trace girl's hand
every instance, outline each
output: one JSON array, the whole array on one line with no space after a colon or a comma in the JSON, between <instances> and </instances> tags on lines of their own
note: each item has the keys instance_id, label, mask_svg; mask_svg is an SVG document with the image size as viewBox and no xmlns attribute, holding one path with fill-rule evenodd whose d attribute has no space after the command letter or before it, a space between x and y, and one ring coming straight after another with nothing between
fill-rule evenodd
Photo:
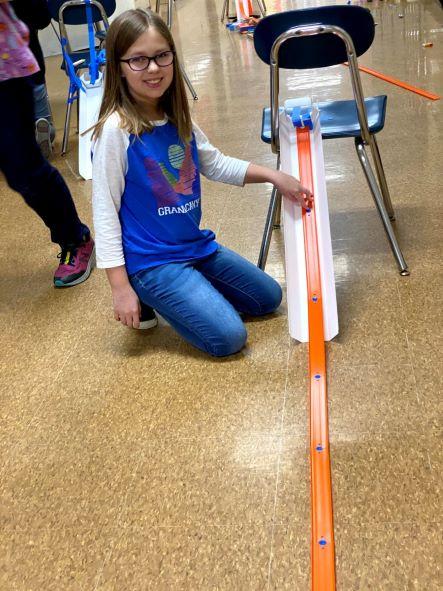
<instances>
[{"instance_id":1,"label":"girl's hand","mask_svg":"<svg viewBox=\"0 0 443 591\"><path fill-rule=\"evenodd\" d=\"M121 322L124 325L132 328L139 328L140 322L140 305L138 297L129 283L127 285L120 287L114 287L112 291L114 311L114 316L116 320Z\"/></svg>"},{"instance_id":2,"label":"girl's hand","mask_svg":"<svg viewBox=\"0 0 443 591\"><path fill-rule=\"evenodd\" d=\"M310 207L312 203L313 197L312 193L306 188L302 186L300 182L296 178L281 171L275 171L275 175L274 184L280 193L284 196L296 200L299 205L305 209Z\"/></svg>"}]
</instances>

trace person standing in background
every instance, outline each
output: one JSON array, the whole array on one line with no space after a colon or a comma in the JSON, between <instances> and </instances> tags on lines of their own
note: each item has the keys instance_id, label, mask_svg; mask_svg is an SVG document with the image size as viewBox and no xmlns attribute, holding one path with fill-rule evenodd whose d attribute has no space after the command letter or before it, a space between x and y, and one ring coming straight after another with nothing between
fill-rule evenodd
<instances>
[{"instance_id":1,"label":"person standing in background","mask_svg":"<svg viewBox=\"0 0 443 591\"><path fill-rule=\"evenodd\" d=\"M38 146L35 135L33 88L30 78L39 71L38 63L28 46L29 34L26 25L16 17L9 0L0 0L0 111L3 117L0 127L0 171L4 174L9 187L21 194L25 201L37 214L50 230L52 241L61 245L60 262L54 276L54 286L59 287L69 287L85 281L89 276L94 262L95 246L88 227L80 221L70 192L63 178L58 171L47 162Z\"/></svg>"},{"instance_id":2,"label":"person standing in background","mask_svg":"<svg viewBox=\"0 0 443 591\"><path fill-rule=\"evenodd\" d=\"M11 5L17 17L26 24L29 30L29 47L38 63L40 71L29 77L33 85L35 120L36 139L44 156L48 159L52 153L52 147L55 137L55 128L53 121L46 85L45 74L45 63L43 54L38 37L38 31L44 29L50 24L51 18L48 7L47 0L12 0Z\"/></svg>"}]
</instances>

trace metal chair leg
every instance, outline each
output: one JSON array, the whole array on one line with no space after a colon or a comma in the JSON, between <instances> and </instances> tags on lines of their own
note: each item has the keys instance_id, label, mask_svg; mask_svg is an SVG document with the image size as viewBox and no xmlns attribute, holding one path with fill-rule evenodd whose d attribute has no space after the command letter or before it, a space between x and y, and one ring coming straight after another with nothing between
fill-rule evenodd
<instances>
[{"instance_id":1,"label":"metal chair leg","mask_svg":"<svg viewBox=\"0 0 443 591\"><path fill-rule=\"evenodd\" d=\"M263 0L256 0L257 2L258 7L262 17L265 17L266 15L266 8L265 1Z\"/></svg>"},{"instance_id":2,"label":"metal chair leg","mask_svg":"<svg viewBox=\"0 0 443 591\"><path fill-rule=\"evenodd\" d=\"M274 187L272 191L263 236L259 256L257 266L264 271L265 268L269 250L276 214L279 195L281 203L281 196L275 187Z\"/></svg>"},{"instance_id":3,"label":"metal chair leg","mask_svg":"<svg viewBox=\"0 0 443 591\"><path fill-rule=\"evenodd\" d=\"M156 0L155 8L155 12L159 13L160 11L160 0Z\"/></svg>"},{"instance_id":4,"label":"metal chair leg","mask_svg":"<svg viewBox=\"0 0 443 591\"><path fill-rule=\"evenodd\" d=\"M264 270L266 263L273 230L280 227L281 207L281 203L282 197L274 185L272 191L265 224L259 256L257 265L260 269ZM280 168L280 154L278 153L276 167L278 171Z\"/></svg>"},{"instance_id":5,"label":"metal chair leg","mask_svg":"<svg viewBox=\"0 0 443 591\"><path fill-rule=\"evenodd\" d=\"M227 19L229 15L229 0L224 0L223 7L222 6L221 21L223 23L225 18L225 15Z\"/></svg>"},{"instance_id":6,"label":"metal chair leg","mask_svg":"<svg viewBox=\"0 0 443 591\"><path fill-rule=\"evenodd\" d=\"M173 4L173 0L168 0L168 5L167 24L168 28L171 29L172 25L172 20Z\"/></svg>"},{"instance_id":7,"label":"metal chair leg","mask_svg":"<svg viewBox=\"0 0 443 591\"><path fill-rule=\"evenodd\" d=\"M381 158L376 138L373 134L370 138L370 147L374 162L377 175L385 206L388 214L391 221L395 221L395 214L392 203Z\"/></svg>"},{"instance_id":8,"label":"metal chair leg","mask_svg":"<svg viewBox=\"0 0 443 591\"><path fill-rule=\"evenodd\" d=\"M64 131L62 146L62 150L61 155L63 156L67 153L69 134L71 116L72 106L72 102L74 95L70 91L68 96L68 100L65 118Z\"/></svg>"},{"instance_id":9,"label":"metal chair leg","mask_svg":"<svg viewBox=\"0 0 443 591\"><path fill-rule=\"evenodd\" d=\"M380 216L396 261L400 270L400 274L404 276L410 275L408 269L392 227L384 203L383 198L378 185L367 155L363 142L361 138L356 138L355 141L356 150L364 173L375 202L378 212Z\"/></svg>"},{"instance_id":10,"label":"metal chair leg","mask_svg":"<svg viewBox=\"0 0 443 591\"><path fill-rule=\"evenodd\" d=\"M194 100L198 100L198 97L192 84L183 66L181 66L181 71L186 84L188 87Z\"/></svg>"},{"instance_id":11,"label":"metal chair leg","mask_svg":"<svg viewBox=\"0 0 443 591\"><path fill-rule=\"evenodd\" d=\"M273 228L276 229L280 229L281 225L281 214L282 198L281 194L277 191L276 204L276 210L274 219L273 224Z\"/></svg>"}]
</instances>

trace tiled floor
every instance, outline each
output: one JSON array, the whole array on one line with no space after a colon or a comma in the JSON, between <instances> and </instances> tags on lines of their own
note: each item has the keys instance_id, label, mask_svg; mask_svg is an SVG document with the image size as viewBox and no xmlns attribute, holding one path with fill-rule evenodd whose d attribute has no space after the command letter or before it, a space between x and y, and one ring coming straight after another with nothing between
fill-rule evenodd
<instances>
[{"instance_id":1,"label":"tiled floor","mask_svg":"<svg viewBox=\"0 0 443 591\"><path fill-rule=\"evenodd\" d=\"M85 284L60 292L50 287L57 253L40 221L1 180L0 184L1 260L1 433L0 589L7 591L272 590L308 591L310 583L310 517L307 394L307 348L289 340L285 305L270 319L248 323L248 348L230 359L213 360L185 345L165 324L144 334L126 329L114 322L105 274L96 270ZM441 502L438 495L442 467L441 440L442 215L441 182L443 139L442 101L432 102L364 74L365 94L388 93L388 115L380 146L397 214L396 230L412 273L408 279L399 276L350 141L325 143L325 154L341 334L328 346L330 422L337 556L337 588L342 591L435 591L442 588ZM221 0L176 0L174 31L199 98L192 106L193 115L212 141L227 153L274 166L274 158L259 140L260 109L268 100L268 71L255 55L251 39L227 32L220 22ZM443 12L437 0L381 2L368 3L377 23L375 43L361 63L435 92L443 92ZM203 181L205 224L217 231L220 241L256 262L271 187L232 188ZM285 75L292 92L320 99L346 97L351 92L346 68L339 66L328 71ZM69 155L53 160L68 182L83 220L91 222L90 185L76 174L75 131ZM48 59L48 79L60 146L66 84L57 58ZM282 234L276 231L267 269L284 284ZM270 11L297 4L267 0ZM433 41L433 48L422 48L424 41Z\"/></svg>"}]
</instances>

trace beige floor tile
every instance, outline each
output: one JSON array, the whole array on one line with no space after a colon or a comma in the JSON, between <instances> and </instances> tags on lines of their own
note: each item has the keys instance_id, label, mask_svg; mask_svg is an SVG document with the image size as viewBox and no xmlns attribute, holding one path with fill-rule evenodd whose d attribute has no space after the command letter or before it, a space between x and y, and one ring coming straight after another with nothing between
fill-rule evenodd
<instances>
[{"instance_id":1,"label":"beige floor tile","mask_svg":"<svg viewBox=\"0 0 443 591\"><path fill-rule=\"evenodd\" d=\"M390 368L410 362L408 344L403 319L399 312L400 302L395 277L385 279L354 277L349 281L337 282L337 299L339 323L339 334L334 340L327 344L328 362L331 367L356 366L363 364L379 365L384 368Z\"/></svg>"},{"instance_id":2,"label":"beige floor tile","mask_svg":"<svg viewBox=\"0 0 443 591\"><path fill-rule=\"evenodd\" d=\"M331 439L332 477L334 484L334 510L336 523L342 525L347 524L371 526L384 523L396 524L400 523L421 524L433 521L439 513L441 506L439 499L438 480L430 465L428 451L431 439L408 430L405 425L404 431L388 434L365 436L359 433L339 436Z\"/></svg>"},{"instance_id":3,"label":"beige floor tile","mask_svg":"<svg viewBox=\"0 0 443 591\"><path fill-rule=\"evenodd\" d=\"M257 524L242 525L223 527L210 526L199 528L145 527L141 524L123 525L120 540L105 567L97 587L97 591L108 591L116 589L130 589L134 591L154 590L158 591L220 588L229 591L245 590L256 591L267 589L270 547L270 529Z\"/></svg>"},{"instance_id":4,"label":"beige floor tile","mask_svg":"<svg viewBox=\"0 0 443 591\"><path fill-rule=\"evenodd\" d=\"M275 370L258 363L254 372L248 365L243 370L234 366L230 369L224 365L214 365L208 375L203 378L198 376L193 377L191 372L181 372L182 386L177 390L177 374L171 381L159 414L153 422L152 427L156 434L183 438L199 436L203 437L244 436L255 433L277 433L280 426L285 394L286 372L282 370Z\"/></svg>"},{"instance_id":5,"label":"beige floor tile","mask_svg":"<svg viewBox=\"0 0 443 591\"><path fill-rule=\"evenodd\" d=\"M11 591L21 591L25 589L55 591L66 589L73 591L81 591L85 589L94 589L95 580L109 551L115 534L115 530L104 525L97 516L88 518L80 524L76 522L66 523L62 518L56 523L48 523L45 519L30 516L25 524L2 525L2 538L0 542L1 557L0 562L0 586Z\"/></svg>"},{"instance_id":6,"label":"beige floor tile","mask_svg":"<svg viewBox=\"0 0 443 591\"><path fill-rule=\"evenodd\" d=\"M279 464L279 476L277 497L274 521L277 525L292 528L296 526L300 529L300 536L308 538L310 523L310 477L309 444L307 435L286 435L283 439L282 451Z\"/></svg>"},{"instance_id":7,"label":"beige floor tile","mask_svg":"<svg viewBox=\"0 0 443 591\"><path fill-rule=\"evenodd\" d=\"M81 390L67 378L60 377L56 382L54 389L29 394L32 403L22 419L19 402L10 408L10 416L16 408L9 436L15 435L18 441L23 429L31 428L33 433L25 434L28 439L40 445L47 437L54 441L67 438L71 441L80 441L96 432L112 433L135 443L150 436L184 439L197 437L216 438L229 436L242 437L264 434L278 434L284 405L286 376L284 371L275 371L261 368L258 364L255 370L231 371L224 365L214 365L209 376L195 376L186 368L172 368L167 377L158 373L152 377L149 367L130 376L126 364L102 373L84 384ZM24 424L19 431L19 420ZM178 386L177 379L182 385Z\"/></svg>"},{"instance_id":8,"label":"beige floor tile","mask_svg":"<svg viewBox=\"0 0 443 591\"><path fill-rule=\"evenodd\" d=\"M118 532L117 525L127 492L140 458L123 439L118 440L102 433L79 441L61 438L48 444L44 441L38 442L28 437L28 444L22 446L2 476L1 553L3 588L14 589L74 589L93 588L94 580Z\"/></svg>"},{"instance_id":9,"label":"beige floor tile","mask_svg":"<svg viewBox=\"0 0 443 591\"><path fill-rule=\"evenodd\" d=\"M329 388L328 395L330 403L330 431L332 436L346 435L346 433L390 433L402 430L405 424L413 431L430 428L433 424L433 414L427 415L427 409L418 398L416 388L416 382L410 366L400 366L386 370L381 370L376 366L364 366L358 367L353 367L345 369L336 368L331 369L328 376Z\"/></svg>"},{"instance_id":10,"label":"beige floor tile","mask_svg":"<svg viewBox=\"0 0 443 591\"><path fill-rule=\"evenodd\" d=\"M441 523L411 524L405 523L393 523L368 527L350 524L336 525L337 578L337 588L356 591L375 589L382 591L404 591L428 589L434 591L441 589L442 584L441 567L442 555L438 532L441 530Z\"/></svg>"},{"instance_id":11,"label":"beige floor tile","mask_svg":"<svg viewBox=\"0 0 443 591\"><path fill-rule=\"evenodd\" d=\"M290 525L285 526L281 525L276 525L274 529L273 547L272 560L268 588L274 591L278 591L298 589L302 590L309 589L310 581L310 553L309 522L304 524Z\"/></svg>"},{"instance_id":12,"label":"beige floor tile","mask_svg":"<svg viewBox=\"0 0 443 591\"><path fill-rule=\"evenodd\" d=\"M231 438L215 439L173 439L166 437L150 438L144 444L139 468L128 494L125 521L132 525L141 524L145 527L170 526L234 526L242 524L270 524L273 514L275 497L277 466L280 444L278 436L244 433Z\"/></svg>"},{"instance_id":13,"label":"beige floor tile","mask_svg":"<svg viewBox=\"0 0 443 591\"><path fill-rule=\"evenodd\" d=\"M398 289L405 327L412 356L411 360L414 365L418 365L422 361L440 353L443 340L443 301L442 297L443 275L438 267L431 269L427 268L418 270L406 282L398 281Z\"/></svg>"}]
</instances>

